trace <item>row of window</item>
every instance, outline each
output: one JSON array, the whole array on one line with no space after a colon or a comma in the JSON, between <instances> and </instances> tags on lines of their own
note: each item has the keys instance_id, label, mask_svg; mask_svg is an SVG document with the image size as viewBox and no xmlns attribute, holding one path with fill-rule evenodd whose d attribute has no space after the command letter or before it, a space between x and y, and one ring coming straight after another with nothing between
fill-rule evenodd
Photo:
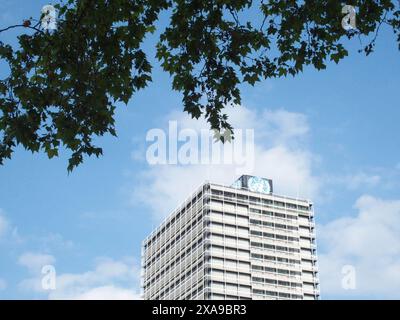
<instances>
[{"instance_id":1,"label":"row of window","mask_svg":"<svg viewBox=\"0 0 400 320\"><path fill-rule=\"evenodd\" d=\"M207 281L208 286L211 286L212 289L226 290L231 292L236 291L243 293L241 294L246 294L250 295L251 291L251 287L250 285L236 284L238 283L228 282L216 281L212 280L214 281Z\"/></svg>"},{"instance_id":2,"label":"row of window","mask_svg":"<svg viewBox=\"0 0 400 320\"><path fill-rule=\"evenodd\" d=\"M206 234L206 239L213 240L229 242L234 245L238 245L247 246L248 248L249 243L249 239L244 237L227 235L222 233L208 232Z\"/></svg>"},{"instance_id":3,"label":"row of window","mask_svg":"<svg viewBox=\"0 0 400 320\"><path fill-rule=\"evenodd\" d=\"M300 249L276 245L268 244L269 243L253 242L253 241L250 243L251 247L268 249L271 250L286 252L295 253L300 253Z\"/></svg>"},{"instance_id":4,"label":"row of window","mask_svg":"<svg viewBox=\"0 0 400 320\"><path fill-rule=\"evenodd\" d=\"M220 254L225 254L236 255L244 257L248 259L250 252L250 250L247 250L235 247L236 246L229 246L229 243L227 243L227 246L211 245L207 246L206 249L208 252Z\"/></svg>"},{"instance_id":5,"label":"row of window","mask_svg":"<svg viewBox=\"0 0 400 320\"><path fill-rule=\"evenodd\" d=\"M288 236L284 235L276 234L264 232L253 230L251 230L250 233L251 235L268 238L280 240L284 241L297 242L299 241L299 238L295 237Z\"/></svg>"},{"instance_id":6,"label":"row of window","mask_svg":"<svg viewBox=\"0 0 400 320\"><path fill-rule=\"evenodd\" d=\"M218 190L213 189L211 192L212 195L218 196L235 200L235 199L240 200L247 202L249 201L255 203L269 205L273 205L278 207L287 208L295 210L301 210L308 211L310 208L307 206L298 205L291 203L258 197L250 196L243 194L237 194L229 192Z\"/></svg>"},{"instance_id":7,"label":"row of window","mask_svg":"<svg viewBox=\"0 0 400 320\"><path fill-rule=\"evenodd\" d=\"M244 269L250 269L250 262L242 260L231 259L218 257L212 256L207 259L206 262L215 265L215 264L219 265L223 265L226 268L230 268L235 269L239 268Z\"/></svg>"},{"instance_id":8,"label":"row of window","mask_svg":"<svg viewBox=\"0 0 400 320\"><path fill-rule=\"evenodd\" d=\"M272 217L280 218L281 219L296 220L299 218L295 215L286 214L275 212L264 210L253 208L251 208L249 209L251 213L255 213L264 215Z\"/></svg>"},{"instance_id":9,"label":"row of window","mask_svg":"<svg viewBox=\"0 0 400 320\"><path fill-rule=\"evenodd\" d=\"M236 272L230 271L223 269L216 269L219 266L213 265L215 268L208 268L206 272L210 275L215 276L219 278L229 279L229 281L234 281L236 282L240 280L240 281L249 283L250 281L250 275L249 273L241 272Z\"/></svg>"},{"instance_id":10,"label":"row of window","mask_svg":"<svg viewBox=\"0 0 400 320\"><path fill-rule=\"evenodd\" d=\"M253 289L253 294L257 295L270 296L278 298L297 299L302 299L303 297L302 295L292 294L282 292L278 292L265 290L257 289Z\"/></svg>"},{"instance_id":11,"label":"row of window","mask_svg":"<svg viewBox=\"0 0 400 320\"><path fill-rule=\"evenodd\" d=\"M257 242L253 241L250 243L252 247L257 248L261 248L278 251L284 252L297 253L303 252L310 254L315 254L315 250L307 249L305 248L301 249L282 246L265 243ZM233 251L237 251L234 247L235 240L240 242L241 238L234 238L232 237L233 242L226 242L227 249L228 251L231 246ZM213 245L213 248L218 250L219 248L222 253L224 247L216 245ZM247 243L248 240L244 239L243 240L243 244ZM247 250L243 250L243 252L248 252ZM222 239L222 236L219 237ZM226 236L224 237L228 239ZM229 240L231 240L230 237ZM216 236L218 235L213 235Z\"/></svg>"},{"instance_id":12,"label":"row of window","mask_svg":"<svg viewBox=\"0 0 400 320\"><path fill-rule=\"evenodd\" d=\"M280 263L299 264L301 264L302 263L298 260L294 259L290 259L282 257L271 256L267 255L257 254L252 253L251 256L251 258L262 260L272 261Z\"/></svg>"},{"instance_id":13,"label":"row of window","mask_svg":"<svg viewBox=\"0 0 400 320\"><path fill-rule=\"evenodd\" d=\"M301 288L302 286L302 284L301 283L293 282L286 281L273 279L267 278L256 277L252 277L252 281L260 283L267 284L282 286L294 288Z\"/></svg>"},{"instance_id":14,"label":"row of window","mask_svg":"<svg viewBox=\"0 0 400 320\"><path fill-rule=\"evenodd\" d=\"M215 221L211 222L208 222L206 226L207 227L213 227L218 228L225 231L229 231L234 233L237 232L248 235L249 228L248 227L238 226L233 224L225 223L213 222Z\"/></svg>"},{"instance_id":15,"label":"row of window","mask_svg":"<svg viewBox=\"0 0 400 320\"><path fill-rule=\"evenodd\" d=\"M287 225L276 223L264 221L252 219L250 219L250 224L261 226L267 226L272 228L276 228L286 230L292 230L297 231L299 227Z\"/></svg>"},{"instance_id":16,"label":"row of window","mask_svg":"<svg viewBox=\"0 0 400 320\"><path fill-rule=\"evenodd\" d=\"M252 265L252 270L266 272L275 273L283 275L296 276L300 276L303 274L299 271L297 271L284 269L269 267L257 265Z\"/></svg>"},{"instance_id":17,"label":"row of window","mask_svg":"<svg viewBox=\"0 0 400 320\"><path fill-rule=\"evenodd\" d=\"M221 294L211 293L207 295L207 298L210 300L252 300L250 299L252 298L243 296L235 295L227 295Z\"/></svg>"},{"instance_id":18,"label":"row of window","mask_svg":"<svg viewBox=\"0 0 400 320\"><path fill-rule=\"evenodd\" d=\"M233 220L234 220L239 223L243 223L247 224L249 219L247 215L245 214L241 214L240 212L234 213L236 214L224 212L213 209L212 212L210 209L208 212L210 217L222 218L223 217Z\"/></svg>"}]
</instances>

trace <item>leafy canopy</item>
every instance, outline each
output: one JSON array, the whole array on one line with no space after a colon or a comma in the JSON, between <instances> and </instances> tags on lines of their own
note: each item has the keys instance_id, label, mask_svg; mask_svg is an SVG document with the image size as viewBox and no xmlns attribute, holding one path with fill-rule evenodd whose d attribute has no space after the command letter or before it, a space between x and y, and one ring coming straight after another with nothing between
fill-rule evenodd
<instances>
[{"instance_id":1,"label":"leafy canopy","mask_svg":"<svg viewBox=\"0 0 400 320\"><path fill-rule=\"evenodd\" d=\"M157 58L165 71L173 77L172 88L182 93L183 109L195 118L205 117L213 130L233 130L224 111L225 105L241 103L239 84L246 83L252 85L263 79L297 75L306 66L312 66L319 70L324 69L330 60L337 63L349 54L344 45L346 39L364 36L369 42L362 50L368 55L373 51L377 34L382 25L388 25L393 29L400 47L400 5L398 1L382 0L355 0L346 2L357 8L357 29L348 31L342 28L342 2L335 0L273 0L267 1L229 0L69 0L55 5L58 11L57 30L50 32L41 27L40 20L28 19L20 24L0 29L0 34L14 28L21 28L22 32L18 37L18 45L14 46L0 42L0 58L8 64L8 74L0 80L0 164L10 157L15 147L20 145L33 152L45 151L49 158L57 156L61 147L72 151L67 170L71 170L82 162L85 155L102 155L102 149L93 143L94 138L107 134L116 135L114 117L116 105L120 102L128 103L135 92L146 87L151 80L152 66L142 48L146 35L155 31L160 13L166 10L169 14L169 23L161 32L157 46Z\"/></svg>"}]
</instances>

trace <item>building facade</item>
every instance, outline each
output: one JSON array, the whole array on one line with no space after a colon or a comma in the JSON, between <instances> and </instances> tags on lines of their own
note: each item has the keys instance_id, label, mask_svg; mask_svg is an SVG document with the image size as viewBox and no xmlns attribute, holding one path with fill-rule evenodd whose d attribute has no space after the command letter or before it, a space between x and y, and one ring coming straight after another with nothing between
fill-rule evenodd
<instances>
[{"instance_id":1,"label":"building facade","mask_svg":"<svg viewBox=\"0 0 400 320\"><path fill-rule=\"evenodd\" d=\"M274 195L271 180L246 175L241 177L230 187L206 182L199 188L155 230L143 241L142 252L142 286L144 299L160 300L211 299L318 299L319 295L314 216L313 207L310 201Z\"/></svg>"}]
</instances>

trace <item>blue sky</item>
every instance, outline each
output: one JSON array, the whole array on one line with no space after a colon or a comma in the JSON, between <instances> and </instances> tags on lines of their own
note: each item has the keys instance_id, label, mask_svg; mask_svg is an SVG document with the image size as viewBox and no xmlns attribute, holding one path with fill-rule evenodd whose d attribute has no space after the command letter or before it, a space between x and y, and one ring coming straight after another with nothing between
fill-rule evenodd
<instances>
[{"instance_id":1,"label":"blue sky","mask_svg":"<svg viewBox=\"0 0 400 320\"><path fill-rule=\"evenodd\" d=\"M308 68L299 77L264 81L254 87L242 86L242 106L230 111L236 127L250 127L255 129L256 153L256 166L253 173L273 178L277 192L295 196L294 189L303 196L312 198L315 203L322 298L400 298L400 143L398 137L400 70L399 52L393 34L387 30L382 30L375 53L368 57L358 53L359 43L357 39L349 42L350 56L338 65L330 64L327 70L321 72ZM214 168L203 165L149 166L145 160L147 131L153 128L167 128L169 120L177 120L181 128L204 126L202 122L194 123L183 114L180 95L172 91L170 77L161 71L155 62L152 84L134 97L127 106L119 106L116 117L118 138L104 137L97 142L103 147L104 157L89 159L71 174L67 174L67 154L49 161L43 154L32 154L19 148L0 170L0 299L26 298L30 299L106 297L134 298L138 296L141 242L166 213L178 205L196 185L212 177L218 182L230 184L238 175L230 166ZM38 15L46 1L0 1L0 26L21 22L26 17ZM56 266L58 288L54 291L42 291L37 285L43 263ZM356 288L348 291L342 288L342 269L346 264L355 268ZM11 41L15 33L0 34L0 41ZM155 56L151 37L146 47L150 57ZM0 64L0 74L5 72L4 66Z\"/></svg>"}]
</instances>

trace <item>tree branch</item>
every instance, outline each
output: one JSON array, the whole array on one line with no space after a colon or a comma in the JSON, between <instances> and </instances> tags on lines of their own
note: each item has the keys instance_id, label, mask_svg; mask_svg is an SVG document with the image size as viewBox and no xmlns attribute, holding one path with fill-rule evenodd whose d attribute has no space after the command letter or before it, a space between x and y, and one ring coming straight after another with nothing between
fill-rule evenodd
<instances>
[{"instance_id":1,"label":"tree branch","mask_svg":"<svg viewBox=\"0 0 400 320\"><path fill-rule=\"evenodd\" d=\"M8 30L20 27L31 29L36 31L37 32L41 32L39 33L45 34L43 30L38 29L37 27L27 26L23 24L19 24L17 25L13 25L3 29L0 29L0 33L3 32L8 31Z\"/></svg>"}]
</instances>

